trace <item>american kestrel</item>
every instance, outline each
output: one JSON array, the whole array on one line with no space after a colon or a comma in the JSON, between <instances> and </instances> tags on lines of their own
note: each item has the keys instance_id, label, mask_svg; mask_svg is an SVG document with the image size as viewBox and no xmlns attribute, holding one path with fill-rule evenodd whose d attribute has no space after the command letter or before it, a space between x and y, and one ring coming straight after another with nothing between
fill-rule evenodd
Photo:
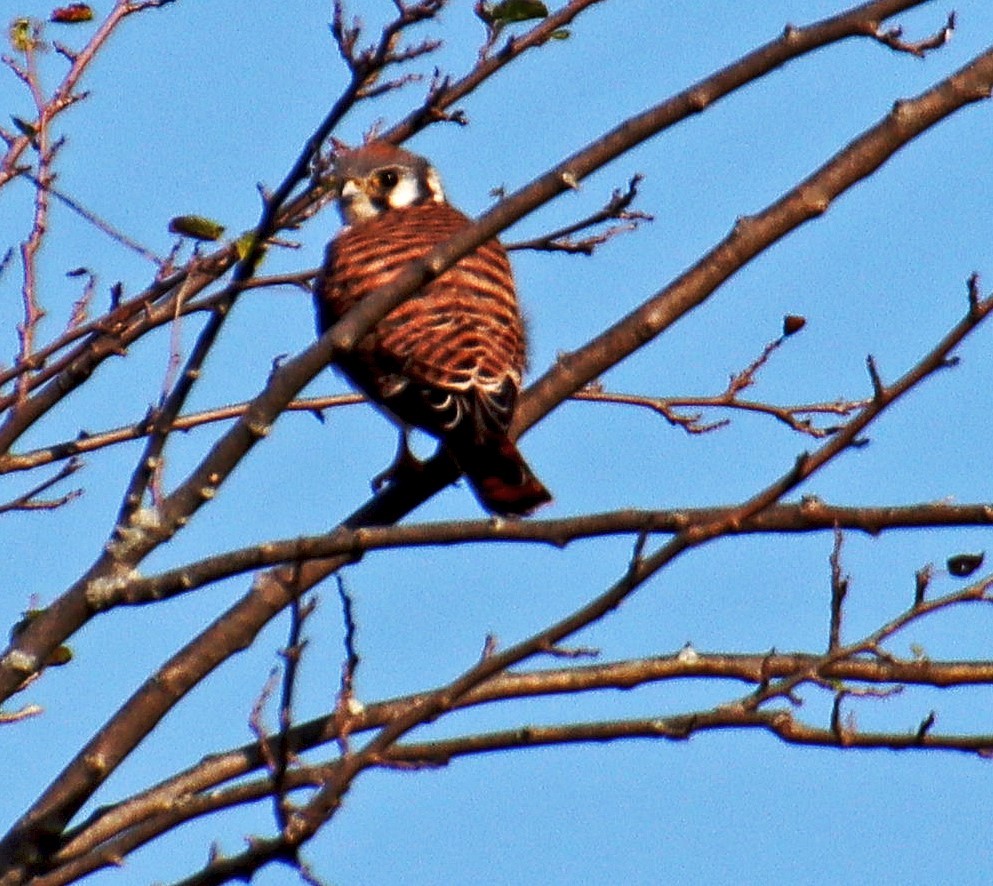
<instances>
[{"instance_id":1,"label":"american kestrel","mask_svg":"<svg viewBox=\"0 0 993 886\"><path fill-rule=\"evenodd\" d=\"M507 253L495 238L477 248L386 315L354 349L340 358L339 365L348 378L405 430L411 426L425 430L443 444L460 467L484 507L499 515L524 515L552 498L508 436L526 360L524 330ZM326 331L363 297L394 280L408 265L471 223L469 218L446 202L438 174L425 159L385 142L371 142L357 149L338 153L335 165L343 227L328 245L324 264L314 289L319 331Z\"/></svg>"}]
</instances>

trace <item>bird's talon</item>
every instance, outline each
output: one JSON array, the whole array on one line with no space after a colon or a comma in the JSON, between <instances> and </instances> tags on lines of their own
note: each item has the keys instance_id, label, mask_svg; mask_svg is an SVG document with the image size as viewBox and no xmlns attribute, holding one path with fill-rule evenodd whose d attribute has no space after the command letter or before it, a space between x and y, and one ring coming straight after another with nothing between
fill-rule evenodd
<instances>
[{"instance_id":1,"label":"bird's talon","mask_svg":"<svg viewBox=\"0 0 993 886\"><path fill-rule=\"evenodd\" d=\"M381 472L375 475L370 482L373 492L377 493L387 486L402 479L406 476L415 475L423 471L424 463L413 454L409 448L406 432L401 432L399 443L393 461Z\"/></svg>"}]
</instances>

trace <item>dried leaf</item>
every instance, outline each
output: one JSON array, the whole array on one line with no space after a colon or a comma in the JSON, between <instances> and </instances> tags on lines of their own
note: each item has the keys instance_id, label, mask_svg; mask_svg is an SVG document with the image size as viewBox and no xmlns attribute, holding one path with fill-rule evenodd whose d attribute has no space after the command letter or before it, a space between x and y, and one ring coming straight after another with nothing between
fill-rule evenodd
<instances>
[{"instance_id":1,"label":"dried leaf","mask_svg":"<svg viewBox=\"0 0 993 886\"><path fill-rule=\"evenodd\" d=\"M82 23L91 21L94 17L93 9L86 3L72 3L64 7L59 7L53 10L50 17L50 21L57 23Z\"/></svg>"},{"instance_id":2,"label":"dried leaf","mask_svg":"<svg viewBox=\"0 0 993 886\"><path fill-rule=\"evenodd\" d=\"M955 577L964 578L971 575L982 566L984 559L984 552L977 553L965 553L952 556L947 561L947 567L949 574Z\"/></svg>"},{"instance_id":3,"label":"dried leaf","mask_svg":"<svg viewBox=\"0 0 993 886\"><path fill-rule=\"evenodd\" d=\"M790 336L800 331L806 325L806 319L802 315L785 315L783 322L783 336Z\"/></svg>"}]
</instances>

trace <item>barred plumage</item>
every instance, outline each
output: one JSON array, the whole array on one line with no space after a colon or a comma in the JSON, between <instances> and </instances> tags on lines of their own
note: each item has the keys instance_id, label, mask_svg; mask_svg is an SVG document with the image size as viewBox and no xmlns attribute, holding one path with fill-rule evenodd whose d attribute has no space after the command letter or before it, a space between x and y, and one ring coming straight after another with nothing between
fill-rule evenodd
<instances>
[{"instance_id":1,"label":"barred plumage","mask_svg":"<svg viewBox=\"0 0 993 886\"><path fill-rule=\"evenodd\" d=\"M509 262L501 244L491 239L389 313L339 364L355 385L402 424L421 427L442 441L459 464L485 507L499 514L526 514L551 497L532 472L508 436L525 362L525 338ZM468 218L445 202L437 176L424 159L383 143L373 143L340 156L335 170L342 181L341 209L347 226L328 245L325 262L315 290L319 329L323 332L365 296L395 279L408 263L420 257L470 223Z\"/></svg>"}]
</instances>

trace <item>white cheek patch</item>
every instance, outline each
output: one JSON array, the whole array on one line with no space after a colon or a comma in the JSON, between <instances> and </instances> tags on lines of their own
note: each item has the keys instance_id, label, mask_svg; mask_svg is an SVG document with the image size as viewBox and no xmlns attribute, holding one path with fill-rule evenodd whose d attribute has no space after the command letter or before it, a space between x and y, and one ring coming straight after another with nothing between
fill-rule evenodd
<instances>
[{"instance_id":1,"label":"white cheek patch","mask_svg":"<svg viewBox=\"0 0 993 886\"><path fill-rule=\"evenodd\" d=\"M395 209L408 207L417 202L419 195L416 179L406 174L389 193L388 200L390 207Z\"/></svg>"},{"instance_id":2,"label":"white cheek patch","mask_svg":"<svg viewBox=\"0 0 993 886\"><path fill-rule=\"evenodd\" d=\"M433 201L439 203L445 202L445 196L441 182L437 172L433 167L429 167L426 177L426 184L432 196Z\"/></svg>"}]
</instances>

